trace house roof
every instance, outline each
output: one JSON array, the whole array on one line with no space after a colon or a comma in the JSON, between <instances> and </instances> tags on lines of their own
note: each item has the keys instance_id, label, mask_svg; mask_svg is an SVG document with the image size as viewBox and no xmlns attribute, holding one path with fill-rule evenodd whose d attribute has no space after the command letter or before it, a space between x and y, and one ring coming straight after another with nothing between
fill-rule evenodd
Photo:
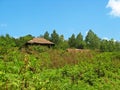
<instances>
[{"instance_id":1,"label":"house roof","mask_svg":"<svg viewBox=\"0 0 120 90\"><path fill-rule=\"evenodd\" d=\"M53 44L55 43L51 42L50 41L43 38L33 38L33 39L27 42L27 43L32 44Z\"/></svg>"}]
</instances>

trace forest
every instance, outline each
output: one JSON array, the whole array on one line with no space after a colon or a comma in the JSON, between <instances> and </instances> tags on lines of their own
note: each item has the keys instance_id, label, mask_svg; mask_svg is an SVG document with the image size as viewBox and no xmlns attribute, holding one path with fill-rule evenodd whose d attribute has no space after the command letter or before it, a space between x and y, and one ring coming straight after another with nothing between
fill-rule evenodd
<instances>
[{"instance_id":1,"label":"forest","mask_svg":"<svg viewBox=\"0 0 120 90\"><path fill-rule=\"evenodd\" d=\"M29 35L23 36L22 36L18 38L13 37L8 34L0 36L0 90L119 90L120 86L120 41L117 41L112 38L110 40L102 39L96 34L91 30L90 29L84 39L84 37L81 33L81 32L77 34L78 35L73 34L66 40L63 35L59 35L56 31L55 29L51 34L47 31L42 35L41 35L37 37L42 37L56 44L54 45L56 46L49 48L50 47L41 46L37 45L25 46L26 42L30 40L36 36ZM79 49L83 51L81 52L69 52L65 51L68 49Z\"/></svg>"}]
</instances>

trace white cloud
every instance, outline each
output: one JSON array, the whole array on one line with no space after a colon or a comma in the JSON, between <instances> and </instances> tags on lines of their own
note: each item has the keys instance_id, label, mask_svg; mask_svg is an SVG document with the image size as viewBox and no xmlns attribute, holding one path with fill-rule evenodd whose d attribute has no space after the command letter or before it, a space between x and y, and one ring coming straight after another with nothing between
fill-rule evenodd
<instances>
[{"instance_id":1,"label":"white cloud","mask_svg":"<svg viewBox=\"0 0 120 90\"><path fill-rule=\"evenodd\" d=\"M4 28L7 27L7 24L0 24L0 27Z\"/></svg>"},{"instance_id":2,"label":"white cloud","mask_svg":"<svg viewBox=\"0 0 120 90\"><path fill-rule=\"evenodd\" d=\"M116 17L120 17L120 0L109 0L109 1L106 7L109 8L111 8L111 12L109 14Z\"/></svg>"}]
</instances>

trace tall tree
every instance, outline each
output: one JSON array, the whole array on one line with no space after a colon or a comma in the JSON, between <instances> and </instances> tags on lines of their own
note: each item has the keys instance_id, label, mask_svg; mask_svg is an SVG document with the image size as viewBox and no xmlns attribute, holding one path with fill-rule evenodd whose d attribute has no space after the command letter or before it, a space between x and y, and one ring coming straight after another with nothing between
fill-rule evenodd
<instances>
[{"instance_id":1,"label":"tall tree","mask_svg":"<svg viewBox=\"0 0 120 90\"><path fill-rule=\"evenodd\" d=\"M58 48L61 49L65 50L66 49L69 47L68 42L64 40L64 36L62 35L59 36L59 41Z\"/></svg>"},{"instance_id":2,"label":"tall tree","mask_svg":"<svg viewBox=\"0 0 120 90\"><path fill-rule=\"evenodd\" d=\"M100 38L91 30L89 30L85 39L86 43L88 48L93 49L99 49L100 47Z\"/></svg>"},{"instance_id":3,"label":"tall tree","mask_svg":"<svg viewBox=\"0 0 120 90\"><path fill-rule=\"evenodd\" d=\"M46 32L45 32L43 37L48 40L50 40L49 34L47 30Z\"/></svg>"},{"instance_id":4,"label":"tall tree","mask_svg":"<svg viewBox=\"0 0 120 90\"><path fill-rule=\"evenodd\" d=\"M76 38L76 48L83 49L84 48L84 44L83 37L81 33L79 33Z\"/></svg>"},{"instance_id":5,"label":"tall tree","mask_svg":"<svg viewBox=\"0 0 120 90\"><path fill-rule=\"evenodd\" d=\"M73 48L74 47L75 49L76 45L76 41L75 34L71 34L73 35L69 38L68 42L69 46Z\"/></svg>"},{"instance_id":6,"label":"tall tree","mask_svg":"<svg viewBox=\"0 0 120 90\"><path fill-rule=\"evenodd\" d=\"M115 43L114 39L110 39L112 40L109 40L109 44L108 45L109 51L114 51L115 49Z\"/></svg>"},{"instance_id":7,"label":"tall tree","mask_svg":"<svg viewBox=\"0 0 120 90\"><path fill-rule=\"evenodd\" d=\"M99 50L104 52L105 51L109 51L108 45L109 43L109 41L104 39L102 40L101 41L100 48L101 49Z\"/></svg>"},{"instance_id":8,"label":"tall tree","mask_svg":"<svg viewBox=\"0 0 120 90\"><path fill-rule=\"evenodd\" d=\"M54 45L58 45L59 43L59 34L57 34L56 30L53 30L53 33L51 35L51 39L50 40L56 44Z\"/></svg>"}]
</instances>

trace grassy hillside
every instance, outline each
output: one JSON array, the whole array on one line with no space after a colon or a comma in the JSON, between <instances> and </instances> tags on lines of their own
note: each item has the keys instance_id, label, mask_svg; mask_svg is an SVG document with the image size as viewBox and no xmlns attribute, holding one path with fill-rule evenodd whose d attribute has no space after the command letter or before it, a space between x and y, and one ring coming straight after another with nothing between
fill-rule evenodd
<instances>
[{"instance_id":1,"label":"grassy hillside","mask_svg":"<svg viewBox=\"0 0 120 90\"><path fill-rule=\"evenodd\" d=\"M8 50L4 53L0 55L0 90L50 90L119 90L120 86L120 52L105 52L89 51L91 50L84 52L69 52L61 50L50 49L46 48L29 47L29 48L25 50L25 49L20 50L17 48L12 48Z\"/></svg>"}]
</instances>

